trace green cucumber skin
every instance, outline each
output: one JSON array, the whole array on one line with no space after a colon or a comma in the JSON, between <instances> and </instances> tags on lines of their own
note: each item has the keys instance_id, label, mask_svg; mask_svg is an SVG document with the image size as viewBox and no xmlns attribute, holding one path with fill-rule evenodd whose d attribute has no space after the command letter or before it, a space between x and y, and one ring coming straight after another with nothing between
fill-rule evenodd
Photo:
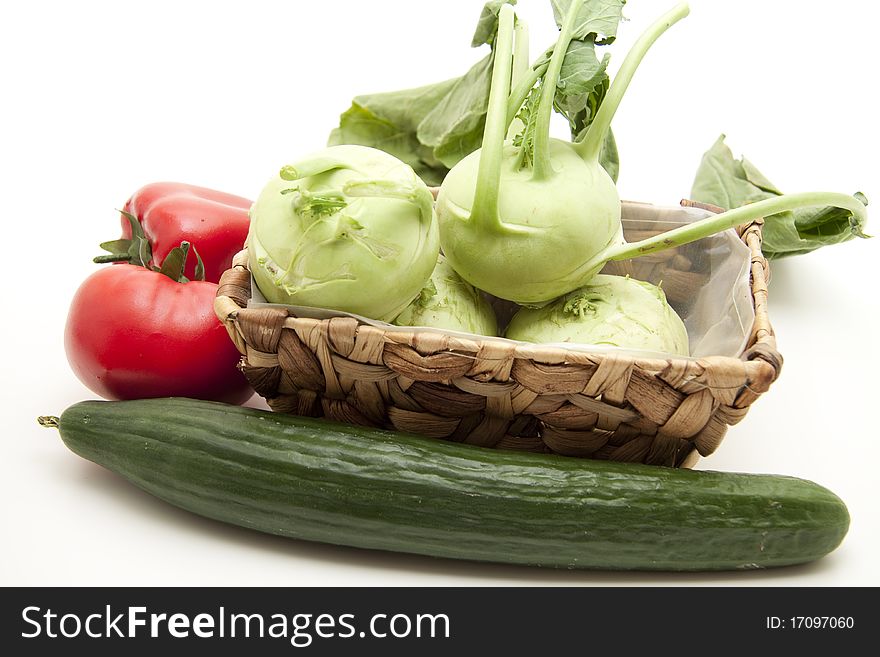
<instances>
[{"instance_id":1,"label":"green cucumber skin","mask_svg":"<svg viewBox=\"0 0 880 657\"><path fill-rule=\"evenodd\" d=\"M810 562L838 547L849 527L848 509L836 495L815 483L790 477L685 470L494 450L210 402L176 398L113 402L83 401L65 410L58 423L62 439L73 452L111 470L167 502L200 515L268 533L319 542L461 559L569 568L694 571L762 568Z\"/></svg>"}]
</instances>

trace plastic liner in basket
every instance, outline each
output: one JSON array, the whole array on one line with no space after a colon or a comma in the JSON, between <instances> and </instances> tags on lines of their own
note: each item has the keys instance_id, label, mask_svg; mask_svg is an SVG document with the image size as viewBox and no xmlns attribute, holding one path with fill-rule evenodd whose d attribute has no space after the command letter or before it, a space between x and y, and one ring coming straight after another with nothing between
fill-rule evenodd
<instances>
[{"instance_id":1,"label":"plastic liner in basket","mask_svg":"<svg viewBox=\"0 0 880 657\"><path fill-rule=\"evenodd\" d=\"M775 381L782 364L767 313L766 262L760 251L761 221L735 232L731 231L684 246L609 266L609 270L662 285L672 306L685 318L692 357L626 350L609 346L536 344L422 328L397 327L340 313L265 303L252 283L244 250L221 280L214 308L243 357L240 368L273 410L397 430L487 447L548 452L574 456L684 467L717 449L729 425L741 421L751 404ZM709 209L664 208L638 203L623 203L624 230L630 241L706 215ZM495 300L503 324L512 304Z\"/></svg>"}]
</instances>

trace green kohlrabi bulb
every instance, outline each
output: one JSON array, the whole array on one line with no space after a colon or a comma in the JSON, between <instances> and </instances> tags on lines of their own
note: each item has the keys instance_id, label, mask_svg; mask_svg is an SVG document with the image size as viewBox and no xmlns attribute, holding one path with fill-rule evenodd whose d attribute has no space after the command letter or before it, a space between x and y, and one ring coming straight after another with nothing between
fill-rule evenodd
<instances>
[{"instance_id":1,"label":"green kohlrabi bulb","mask_svg":"<svg viewBox=\"0 0 880 657\"><path fill-rule=\"evenodd\" d=\"M552 138L549 143L550 164L554 173L536 181L532 170L518 167L518 148L506 141L503 147L497 191L498 222L483 222L474 210L482 152L478 151L465 158L451 170L441 186L437 201L437 212L443 251L464 279L498 297L526 304L546 302L574 289L598 271L604 263L584 266L595 255L622 240L621 205L614 182L598 162L584 161L570 143Z\"/></svg>"},{"instance_id":2,"label":"green kohlrabi bulb","mask_svg":"<svg viewBox=\"0 0 880 657\"><path fill-rule=\"evenodd\" d=\"M538 343L572 343L613 346L638 350L645 350L687 356L689 352L687 334L682 320L669 305L662 290L652 284L627 277L598 274L586 285L541 308L522 308L512 319L504 335L510 339Z\"/></svg>"},{"instance_id":3,"label":"green kohlrabi bulb","mask_svg":"<svg viewBox=\"0 0 880 657\"><path fill-rule=\"evenodd\" d=\"M431 192L407 164L380 150L358 145L332 146L291 166L286 166L266 186L251 209L251 226L248 239L249 265L259 289L270 302L334 309L389 322L418 295L434 268L439 252L439 237Z\"/></svg>"},{"instance_id":4,"label":"green kohlrabi bulb","mask_svg":"<svg viewBox=\"0 0 880 657\"><path fill-rule=\"evenodd\" d=\"M430 327L488 336L496 336L498 331L497 322L493 309L475 288L466 282L456 273L442 255L429 280L420 293L392 323L402 326Z\"/></svg>"}]
</instances>

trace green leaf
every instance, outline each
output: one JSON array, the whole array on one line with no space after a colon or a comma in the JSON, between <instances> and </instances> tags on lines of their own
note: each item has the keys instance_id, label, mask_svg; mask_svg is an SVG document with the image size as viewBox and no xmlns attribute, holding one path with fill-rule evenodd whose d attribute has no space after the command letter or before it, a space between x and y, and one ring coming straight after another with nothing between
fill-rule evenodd
<instances>
[{"instance_id":1,"label":"green leaf","mask_svg":"<svg viewBox=\"0 0 880 657\"><path fill-rule=\"evenodd\" d=\"M582 39L592 34L597 36L596 40L600 41L603 45L611 43L616 37L618 25L623 20L622 11L626 0L586 0L579 11L574 32L574 39ZM557 25L561 27L563 19L567 12L573 0L551 0L554 15Z\"/></svg>"},{"instance_id":2,"label":"green leaf","mask_svg":"<svg viewBox=\"0 0 880 657\"><path fill-rule=\"evenodd\" d=\"M118 211L127 219L130 225L133 237L138 238L136 237L144 238L145 234L141 225L137 217L131 213L123 210Z\"/></svg>"},{"instance_id":3,"label":"green leaf","mask_svg":"<svg viewBox=\"0 0 880 657\"><path fill-rule=\"evenodd\" d=\"M103 250L115 255L127 255L132 244L132 239L119 239L101 243L99 247Z\"/></svg>"},{"instance_id":4,"label":"green leaf","mask_svg":"<svg viewBox=\"0 0 880 657\"><path fill-rule=\"evenodd\" d=\"M190 242L182 241L180 246L171 249L163 261L159 273L167 276L175 281L183 282L185 264L190 247Z\"/></svg>"},{"instance_id":5,"label":"green leaf","mask_svg":"<svg viewBox=\"0 0 880 657\"><path fill-rule=\"evenodd\" d=\"M607 72L610 55L606 54L601 60L597 57L592 35L583 41L572 41L567 48L557 83L556 105L575 102L573 106L583 107L587 104L586 96L596 93L599 100L603 97L609 83ZM549 62L552 52L552 48L544 52L535 65L536 68ZM597 90L603 85L605 89Z\"/></svg>"},{"instance_id":6,"label":"green leaf","mask_svg":"<svg viewBox=\"0 0 880 657\"><path fill-rule=\"evenodd\" d=\"M351 106L340 118L340 125L331 132L327 145L348 144L357 144L374 147L389 153L411 166L428 185L438 185L448 170L434 156L433 149L421 143L416 134L420 123L437 105L441 98L449 92L458 78L418 88L356 97Z\"/></svg>"},{"instance_id":7,"label":"green leaf","mask_svg":"<svg viewBox=\"0 0 880 657\"><path fill-rule=\"evenodd\" d=\"M761 173L750 161L744 157L739 161L746 179L753 185L764 191L777 195L781 195L782 191L780 190Z\"/></svg>"},{"instance_id":8,"label":"green leaf","mask_svg":"<svg viewBox=\"0 0 880 657\"><path fill-rule=\"evenodd\" d=\"M417 136L419 142L434 149L434 154L443 165L450 168L480 146L484 127L493 65L493 55L487 55L455 83L418 125Z\"/></svg>"},{"instance_id":9,"label":"green leaf","mask_svg":"<svg viewBox=\"0 0 880 657\"><path fill-rule=\"evenodd\" d=\"M340 126L330 134L329 145L349 143L367 145L386 151L410 165L428 185L438 185L452 166L479 147L481 143L491 78L492 56L488 55L477 63L462 77L414 89L355 97L350 109L341 116Z\"/></svg>"},{"instance_id":10,"label":"green leaf","mask_svg":"<svg viewBox=\"0 0 880 657\"><path fill-rule=\"evenodd\" d=\"M804 208L776 214L766 220L764 225L762 252L770 259L807 253L823 246L843 242L856 237L865 237L862 226L849 211L835 207ZM721 135L713 145L703 156L691 190L691 199L730 209L765 199L779 196L783 193L746 158L737 160L724 142L725 136ZM855 197L867 205L867 200L863 194L856 192Z\"/></svg>"},{"instance_id":11,"label":"green leaf","mask_svg":"<svg viewBox=\"0 0 880 657\"><path fill-rule=\"evenodd\" d=\"M484 44L490 44L494 43L498 28L498 18L501 7L506 4L515 5L517 0L489 0L484 6L478 21L471 43L471 47L478 47Z\"/></svg>"},{"instance_id":12,"label":"green leaf","mask_svg":"<svg viewBox=\"0 0 880 657\"><path fill-rule=\"evenodd\" d=\"M844 239L849 239L847 231L851 232L853 236L864 238L868 237L863 231L863 226L855 220L852 214L846 210L835 206L816 208L802 208L794 211L794 222L799 235L804 238L812 237L816 239L822 239L829 243L843 235L847 235ZM867 206L868 200L865 195L860 192L855 192L854 197Z\"/></svg>"},{"instance_id":13,"label":"green leaf","mask_svg":"<svg viewBox=\"0 0 880 657\"><path fill-rule=\"evenodd\" d=\"M358 144L380 148L409 164L428 185L439 185L450 168L481 146L494 56L489 54L474 65L463 76L413 89L358 96L347 111L340 116L340 126L331 132L327 145ZM503 4L515 4L515 0L491 0L484 5L472 41L474 46L493 43L497 32L498 14Z\"/></svg>"},{"instance_id":14,"label":"green leaf","mask_svg":"<svg viewBox=\"0 0 880 657\"><path fill-rule=\"evenodd\" d=\"M541 98L541 83L531 90L517 116L523 125L522 129L513 139L513 145L520 149L519 168L532 168L534 159L534 141L538 115L536 108Z\"/></svg>"},{"instance_id":15,"label":"green leaf","mask_svg":"<svg viewBox=\"0 0 880 657\"><path fill-rule=\"evenodd\" d=\"M557 84L557 94L571 95L590 94L609 77L606 72L610 56L606 53L600 61L596 55L594 44L591 38L585 41L573 41L569 44Z\"/></svg>"}]
</instances>

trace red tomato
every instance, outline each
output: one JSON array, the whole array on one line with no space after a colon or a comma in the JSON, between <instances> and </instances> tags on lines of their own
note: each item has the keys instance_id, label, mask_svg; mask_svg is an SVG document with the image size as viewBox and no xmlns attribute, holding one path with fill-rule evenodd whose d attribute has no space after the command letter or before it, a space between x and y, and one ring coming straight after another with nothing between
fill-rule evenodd
<instances>
[{"instance_id":1,"label":"red tomato","mask_svg":"<svg viewBox=\"0 0 880 657\"><path fill-rule=\"evenodd\" d=\"M74 296L65 328L65 346L68 359L77 377L92 391L107 399L123 399L180 396L234 403L245 402L253 392L237 365L241 356L212 310L217 284L201 281L180 283L167 276L143 267L127 264L103 267L86 279Z\"/></svg>"},{"instance_id":2,"label":"red tomato","mask_svg":"<svg viewBox=\"0 0 880 657\"><path fill-rule=\"evenodd\" d=\"M202 187L173 182L161 182L146 185L133 194L122 209L138 218L151 247L153 264L161 265L169 252L185 240L193 244L204 263L205 280L216 283L224 271L230 267L233 256L242 249L249 229L249 209L252 201L231 194ZM124 239L131 239L131 225L124 215L121 220ZM195 260L191 259L186 265L185 276L194 279Z\"/></svg>"}]
</instances>

